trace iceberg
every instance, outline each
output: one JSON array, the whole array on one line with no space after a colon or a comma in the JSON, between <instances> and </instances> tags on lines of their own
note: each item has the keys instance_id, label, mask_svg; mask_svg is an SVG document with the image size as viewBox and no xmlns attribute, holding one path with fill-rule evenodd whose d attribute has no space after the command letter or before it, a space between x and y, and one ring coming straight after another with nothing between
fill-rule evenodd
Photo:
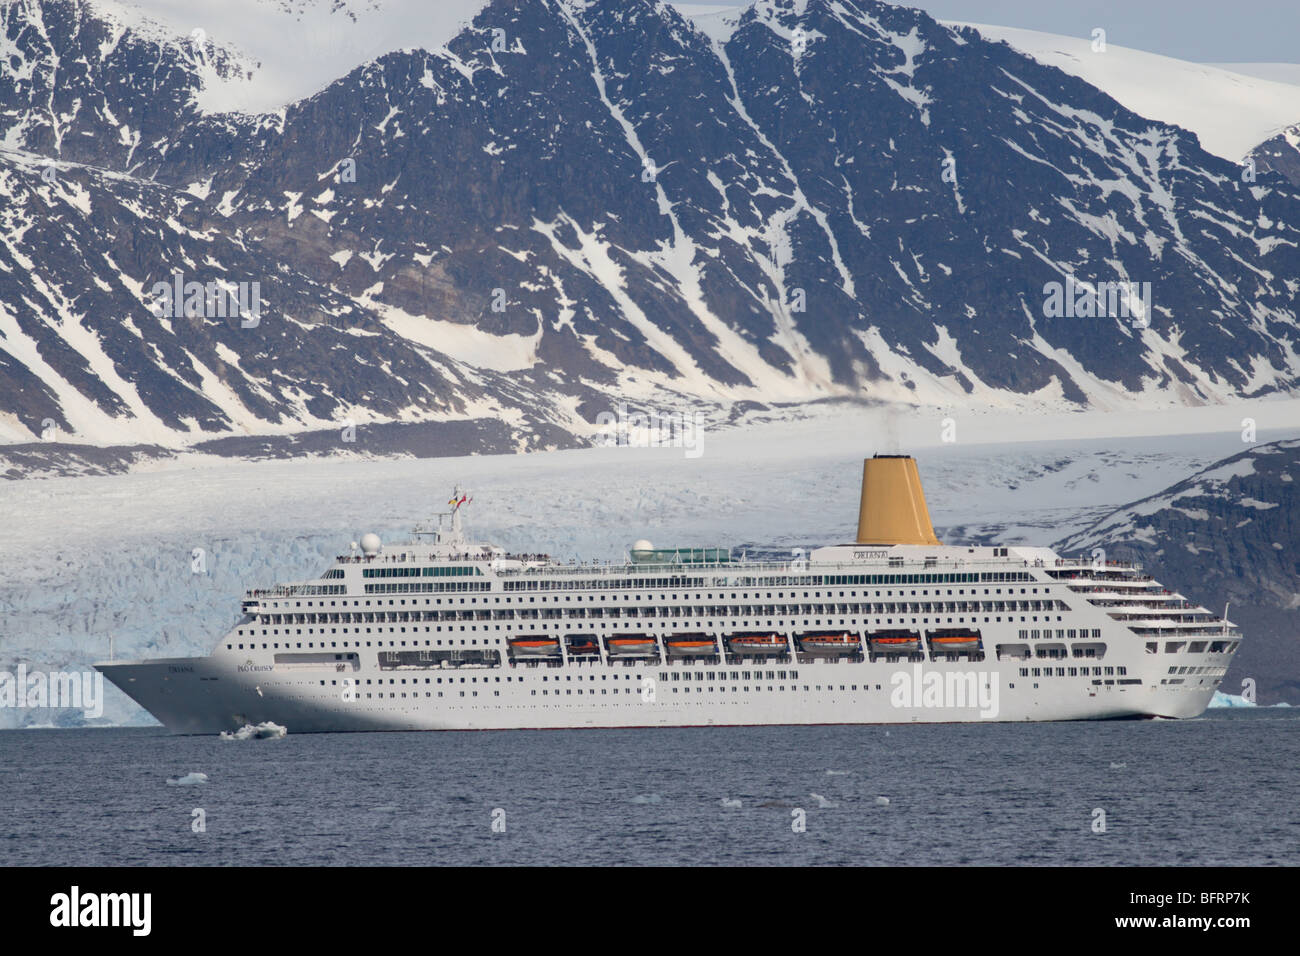
<instances>
[{"instance_id":1,"label":"iceberg","mask_svg":"<svg viewBox=\"0 0 1300 956\"><path fill-rule=\"evenodd\" d=\"M167 779L167 784L174 786L190 786L203 784L208 781L208 776L200 772L192 772L180 777L172 777Z\"/></svg>"},{"instance_id":2,"label":"iceberg","mask_svg":"<svg viewBox=\"0 0 1300 956\"><path fill-rule=\"evenodd\" d=\"M1257 706L1255 702L1244 698L1243 696L1227 694L1216 690L1208 707L1212 708L1245 707L1253 707Z\"/></svg>"}]
</instances>

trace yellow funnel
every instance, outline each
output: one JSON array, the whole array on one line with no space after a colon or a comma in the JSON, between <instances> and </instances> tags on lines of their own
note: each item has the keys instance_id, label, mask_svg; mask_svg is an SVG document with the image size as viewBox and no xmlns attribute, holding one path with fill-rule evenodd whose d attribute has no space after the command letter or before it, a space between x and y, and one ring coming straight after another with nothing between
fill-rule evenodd
<instances>
[{"instance_id":1,"label":"yellow funnel","mask_svg":"<svg viewBox=\"0 0 1300 956\"><path fill-rule=\"evenodd\" d=\"M864 461L857 539L857 544L896 545L939 545L931 523L915 460L909 456L877 456Z\"/></svg>"}]
</instances>

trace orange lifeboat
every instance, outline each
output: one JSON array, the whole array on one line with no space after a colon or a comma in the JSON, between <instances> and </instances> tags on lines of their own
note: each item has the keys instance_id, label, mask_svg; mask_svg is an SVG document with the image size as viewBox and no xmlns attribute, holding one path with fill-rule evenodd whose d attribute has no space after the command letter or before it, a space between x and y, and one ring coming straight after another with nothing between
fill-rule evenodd
<instances>
[{"instance_id":1,"label":"orange lifeboat","mask_svg":"<svg viewBox=\"0 0 1300 956\"><path fill-rule=\"evenodd\" d=\"M614 657L656 657L658 653L657 641L653 638L643 635L625 635L610 637L607 641L607 648L610 655Z\"/></svg>"},{"instance_id":2,"label":"orange lifeboat","mask_svg":"<svg viewBox=\"0 0 1300 956\"><path fill-rule=\"evenodd\" d=\"M702 656L717 655L717 644L713 639L704 634L677 634L667 639L666 643L669 654L676 657L691 656Z\"/></svg>"},{"instance_id":3,"label":"orange lifeboat","mask_svg":"<svg viewBox=\"0 0 1300 956\"><path fill-rule=\"evenodd\" d=\"M932 651L947 653L959 653L975 651L982 648L980 632L967 629L939 629L927 634Z\"/></svg>"},{"instance_id":4,"label":"orange lifeboat","mask_svg":"<svg viewBox=\"0 0 1300 956\"><path fill-rule=\"evenodd\" d=\"M814 632L797 636L800 649L805 653L826 656L839 656L852 654L861 650L861 644L857 635L846 632Z\"/></svg>"},{"instance_id":5,"label":"orange lifeboat","mask_svg":"<svg viewBox=\"0 0 1300 956\"><path fill-rule=\"evenodd\" d=\"M873 653L894 654L910 653L921 651L922 647L921 636L919 632L900 629L869 632L867 636L868 645Z\"/></svg>"},{"instance_id":6,"label":"orange lifeboat","mask_svg":"<svg viewBox=\"0 0 1300 956\"><path fill-rule=\"evenodd\" d=\"M749 634L735 635L728 639L728 647L734 654L749 655L772 655L787 651L788 645L785 638L778 634L764 633L766 634Z\"/></svg>"},{"instance_id":7,"label":"orange lifeboat","mask_svg":"<svg viewBox=\"0 0 1300 956\"><path fill-rule=\"evenodd\" d=\"M570 655L579 656L598 656L600 652L599 647L594 637L582 636L573 636L568 639L568 651Z\"/></svg>"},{"instance_id":8,"label":"orange lifeboat","mask_svg":"<svg viewBox=\"0 0 1300 956\"><path fill-rule=\"evenodd\" d=\"M558 638L512 638L507 641L516 658L551 658L560 656L560 643Z\"/></svg>"}]
</instances>

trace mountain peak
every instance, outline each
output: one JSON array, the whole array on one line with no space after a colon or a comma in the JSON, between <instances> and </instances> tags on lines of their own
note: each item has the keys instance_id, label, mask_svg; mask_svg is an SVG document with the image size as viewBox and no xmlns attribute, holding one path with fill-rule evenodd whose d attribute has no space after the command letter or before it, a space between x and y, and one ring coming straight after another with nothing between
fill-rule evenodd
<instances>
[{"instance_id":1,"label":"mountain peak","mask_svg":"<svg viewBox=\"0 0 1300 956\"><path fill-rule=\"evenodd\" d=\"M247 436L321 435L388 423L510 421L510 436L492 431L492 446L588 442L598 414L622 401L725 408L839 398L940 406L1149 408L1294 393L1300 376L1294 303L1300 266L1300 193L1277 177L1243 183L1238 167L1204 151L1187 131L1142 117L1078 78L906 8L836 0L753 4L727 33L690 31L664 3L451 3L374 57L349 46L355 67L325 57L295 82L322 87L265 113L213 113L203 104L214 70L235 87L264 81L273 67L222 52L218 19L198 48L89 15L85 1L39 8L50 22L18 34L14 55L28 66L58 57L59 73L27 68L0 76L0 139L25 155L0 154L1 428L8 438L180 447ZM393 33L416 6L255 5L257 14L298 24L299 58L323 49L312 23ZM183 296L198 314L157 314L178 276L182 285L260 295L257 322L207 308L217 292Z\"/></svg>"}]
</instances>

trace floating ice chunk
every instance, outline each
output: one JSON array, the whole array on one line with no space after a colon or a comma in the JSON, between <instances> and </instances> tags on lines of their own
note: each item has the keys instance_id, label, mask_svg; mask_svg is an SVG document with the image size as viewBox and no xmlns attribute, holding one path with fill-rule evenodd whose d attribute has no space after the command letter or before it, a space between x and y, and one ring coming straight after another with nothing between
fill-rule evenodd
<instances>
[{"instance_id":1,"label":"floating ice chunk","mask_svg":"<svg viewBox=\"0 0 1300 956\"><path fill-rule=\"evenodd\" d=\"M826 775L831 776L847 775L851 771L841 770L828 769L826 771Z\"/></svg>"},{"instance_id":2,"label":"floating ice chunk","mask_svg":"<svg viewBox=\"0 0 1300 956\"><path fill-rule=\"evenodd\" d=\"M238 730L233 732L221 732L220 737L226 741L242 741L252 739L279 739L285 737L288 729L269 720L258 725L246 724Z\"/></svg>"},{"instance_id":3,"label":"floating ice chunk","mask_svg":"<svg viewBox=\"0 0 1300 956\"><path fill-rule=\"evenodd\" d=\"M1126 769L1126 763L1124 762L1110 762L1110 769Z\"/></svg>"},{"instance_id":4,"label":"floating ice chunk","mask_svg":"<svg viewBox=\"0 0 1300 956\"><path fill-rule=\"evenodd\" d=\"M884 796L878 796L875 801L876 805L883 806L888 806L891 802L889 798Z\"/></svg>"},{"instance_id":5,"label":"floating ice chunk","mask_svg":"<svg viewBox=\"0 0 1300 956\"><path fill-rule=\"evenodd\" d=\"M838 806L835 802L829 800L820 794L811 793L808 795L817 801L819 809L823 809L834 808Z\"/></svg>"},{"instance_id":6,"label":"floating ice chunk","mask_svg":"<svg viewBox=\"0 0 1300 956\"><path fill-rule=\"evenodd\" d=\"M209 778L206 774L199 772L192 772L180 777L169 777L166 781L168 785L177 786L190 786L203 784L207 782Z\"/></svg>"},{"instance_id":7,"label":"floating ice chunk","mask_svg":"<svg viewBox=\"0 0 1300 956\"><path fill-rule=\"evenodd\" d=\"M719 800L719 806L726 808L740 808L742 805L742 801L737 798L728 798L724 797Z\"/></svg>"}]
</instances>

